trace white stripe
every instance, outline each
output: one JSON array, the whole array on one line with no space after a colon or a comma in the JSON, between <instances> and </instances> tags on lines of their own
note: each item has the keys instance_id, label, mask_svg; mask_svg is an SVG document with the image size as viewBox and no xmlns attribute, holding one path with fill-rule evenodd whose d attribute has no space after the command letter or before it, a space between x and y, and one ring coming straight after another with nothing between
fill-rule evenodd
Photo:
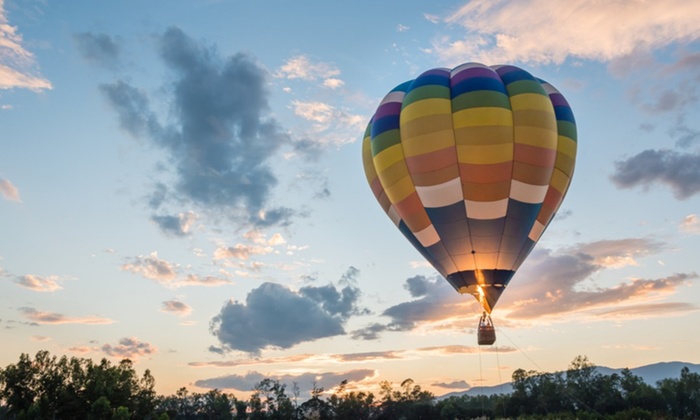
<instances>
[{"instance_id":1,"label":"white stripe","mask_svg":"<svg viewBox=\"0 0 700 420\"><path fill-rule=\"evenodd\" d=\"M419 197L424 207L429 208L436 208L446 206L457 203L463 199L463 194L462 190L461 179L458 177L441 184L429 186L416 186L415 188Z\"/></svg>"},{"instance_id":2,"label":"white stripe","mask_svg":"<svg viewBox=\"0 0 700 420\"><path fill-rule=\"evenodd\" d=\"M435 244L440 241L439 235L432 224L426 228L419 232L414 232L414 234L423 247L427 247Z\"/></svg>"},{"instance_id":3,"label":"white stripe","mask_svg":"<svg viewBox=\"0 0 700 420\"><path fill-rule=\"evenodd\" d=\"M476 269L474 257L472 254L463 254L457 256L453 258L458 271L471 271Z\"/></svg>"},{"instance_id":4,"label":"white stripe","mask_svg":"<svg viewBox=\"0 0 700 420\"><path fill-rule=\"evenodd\" d=\"M383 99L380 104L380 106L391 102L402 102L405 95L405 92L399 91L395 91L387 94Z\"/></svg>"},{"instance_id":5,"label":"white stripe","mask_svg":"<svg viewBox=\"0 0 700 420\"><path fill-rule=\"evenodd\" d=\"M526 203L534 204L538 204L542 203L549 187L549 185L534 185L528 184L515 180L511 180L510 198Z\"/></svg>"},{"instance_id":6,"label":"white stripe","mask_svg":"<svg viewBox=\"0 0 700 420\"><path fill-rule=\"evenodd\" d=\"M542 234L545 228L543 224L536 220L528 236L529 238L535 242L537 242Z\"/></svg>"},{"instance_id":7,"label":"white stripe","mask_svg":"<svg viewBox=\"0 0 700 420\"><path fill-rule=\"evenodd\" d=\"M488 202L482 202L465 200L466 214L468 218L482 220L489 220L498 219L506 216L509 198L506 198L501 200Z\"/></svg>"},{"instance_id":8,"label":"white stripe","mask_svg":"<svg viewBox=\"0 0 700 420\"><path fill-rule=\"evenodd\" d=\"M392 205L388 208L387 214L392 221L396 226L398 226L401 220L401 218L397 211L393 205Z\"/></svg>"}]
</instances>

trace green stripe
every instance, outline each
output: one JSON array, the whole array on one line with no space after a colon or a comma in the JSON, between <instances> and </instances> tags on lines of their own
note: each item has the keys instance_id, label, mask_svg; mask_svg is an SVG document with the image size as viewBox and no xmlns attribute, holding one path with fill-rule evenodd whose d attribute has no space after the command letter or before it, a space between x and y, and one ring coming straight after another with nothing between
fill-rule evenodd
<instances>
[{"instance_id":1,"label":"green stripe","mask_svg":"<svg viewBox=\"0 0 700 420\"><path fill-rule=\"evenodd\" d=\"M545 91L541 84L536 81L532 80L519 80L506 85L506 89L510 97L518 94L527 93L531 93L540 94L544 96L548 96Z\"/></svg>"},{"instance_id":2,"label":"green stripe","mask_svg":"<svg viewBox=\"0 0 700 420\"><path fill-rule=\"evenodd\" d=\"M499 107L507 109L510 109L510 102L508 97L502 93L491 90L481 90L464 93L452 99L452 107L453 113L464 109L484 107Z\"/></svg>"},{"instance_id":3,"label":"green stripe","mask_svg":"<svg viewBox=\"0 0 700 420\"><path fill-rule=\"evenodd\" d=\"M395 129L386 131L371 139L371 149L373 157L377 155L384 150L392 146L400 143L401 138L399 129Z\"/></svg>"},{"instance_id":4,"label":"green stripe","mask_svg":"<svg viewBox=\"0 0 700 420\"><path fill-rule=\"evenodd\" d=\"M402 102L402 108L404 108L412 103L425 99L450 99L450 90L448 87L436 85L427 85L414 89L407 93Z\"/></svg>"},{"instance_id":5,"label":"green stripe","mask_svg":"<svg viewBox=\"0 0 700 420\"><path fill-rule=\"evenodd\" d=\"M576 125L568 121L561 120L557 120L557 127L559 135L571 138L573 141L577 142L577 134Z\"/></svg>"}]
</instances>

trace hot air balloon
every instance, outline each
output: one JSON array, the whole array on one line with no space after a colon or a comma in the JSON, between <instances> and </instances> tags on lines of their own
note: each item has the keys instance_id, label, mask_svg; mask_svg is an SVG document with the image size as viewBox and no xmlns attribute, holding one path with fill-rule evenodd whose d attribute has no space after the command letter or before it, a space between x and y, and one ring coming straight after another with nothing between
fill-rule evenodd
<instances>
[{"instance_id":1,"label":"hot air balloon","mask_svg":"<svg viewBox=\"0 0 700 420\"><path fill-rule=\"evenodd\" d=\"M477 63L465 63L453 69L437 68L426 71L416 78L399 85L385 96L367 126L362 145L362 152L365 174L372 191L384 211L408 240L460 294L473 294L483 307L483 314L479 323L479 344L493 344L496 336L490 314L517 270L532 250L560 206L572 179L577 148L576 126L572 110L562 94L551 85L520 68L510 65L488 66Z\"/></svg>"}]
</instances>

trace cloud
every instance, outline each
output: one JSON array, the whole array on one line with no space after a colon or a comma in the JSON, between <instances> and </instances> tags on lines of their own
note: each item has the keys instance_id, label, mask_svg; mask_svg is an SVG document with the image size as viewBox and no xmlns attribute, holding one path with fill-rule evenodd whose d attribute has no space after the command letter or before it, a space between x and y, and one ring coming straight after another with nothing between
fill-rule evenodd
<instances>
[{"instance_id":1,"label":"cloud","mask_svg":"<svg viewBox=\"0 0 700 420\"><path fill-rule=\"evenodd\" d=\"M290 138L274 119L266 116L269 111L268 74L249 54L241 53L221 58L215 49L196 42L178 28L170 27L158 40L160 57L172 76L172 82L164 86L171 108L172 117L167 124L161 123L153 111L147 93L123 81L99 86L118 115L121 127L133 136L146 139L166 153L175 178L171 185L160 184L157 194L166 194L151 204L190 202L213 214L220 214L261 225L289 223L295 212L286 208L267 208L272 191L278 182L270 163L282 146L291 144ZM264 212L269 217L261 218L260 212Z\"/></svg>"},{"instance_id":2,"label":"cloud","mask_svg":"<svg viewBox=\"0 0 700 420\"><path fill-rule=\"evenodd\" d=\"M437 382L430 385L435 386L447 389L453 389L466 390L472 387L466 381L462 380L457 380L448 383L444 382Z\"/></svg>"},{"instance_id":3,"label":"cloud","mask_svg":"<svg viewBox=\"0 0 700 420\"><path fill-rule=\"evenodd\" d=\"M192 310L190 306L183 302L176 300L163 301L161 310L162 312L171 313L175 314L179 316L185 316L190 314Z\"/></svg>"},{"instance_id":4,"label":"cloud","mask_svg":"<svg viewBox=\"0 0 700 420\"><path fill-rule=\"evenodd\" d=\"M128 271L137 274L139 274L148 279L154 280L165 283L172 281L176 278L176 266L167 261L158 258L157 252L154 252L146 256L138 256L132 259L131 263L122 264L121 270Z\"/></svg>"},{"instance_id":5,"label":"cloud","mask_svg":"<svg viewBox=\"0 0 700 420\"><path fill-rule=\"evenodd\" d=\"M240 243L232 247L220 247L215 250L214 255L214 260L232 258L242 260L247 260L254 255L263 255L272 253L276 250L271 246L251 245L240 244Z\"/></svg>"},{"instance_id":6,"label":"cloud","mask_svg":"<svg viewBox=\"0 0 700 420\"><path fill-rule=\"evenodd\" d=\"M448 345L444 346L436 346L405 350L392 350L339 354L300 354L288 356L271 358L252 358L248 357L236 360L192 362L187 365L194 367L207 367L228 368L247 365L261 365L288 364L292 363L298 366L316 366L320 364L333 364L379 362L384 362L413 359L426 355L435 356L449 357L455 354L471 354L483 352L514 352L518 350L508 346L502 346L497 348L481 348L477 346ZM218 349L209 349L215 352L219 353Z\"/></svg>"},{"instance_id":7,"label":"cloud","mask_svg":"<svg viewBox=\"0 0 700 420\"><path fill-rule=\"evenodd\" d=\"M490 63L514 62L547 63L560 64L569 57L602 61L608 61L642 49L653 50L679 41L683 42L698 39L697 22L700 18L700 9L692 2L685 0L671 0L664 2L642 2L637 0L606 1L593 3L586 0L575 0L564 2L552 2L548 0L528 0L515 2L502 0L471 0L445 19L447 23L461 25L467 32L462 40L439 39L434 42L434 49L443 60L450 62L462 62L466 56L472 60Z\"/></svg>"},{"instance_id":8,"label":"cloud","mask_svg":"<svg viewBox=\"0 0 700 420\"><path fill-rule=\"evenodd\" d=\"M405 32L409 30L410 28L410 27L405 25L399 24L396 27L397 32Z\"/></svg>"},{"instance_id":9,"label":"cloud","mask_svg":"<svg viewBox=\"0 0 700 420\"><path fill-rule=\"evenodd\" d=\"M406 280L405 287L414 299L391 306L382 312L383 316L390 318L390 322L386 324L376 323L352 332L352 339L373 340L379 338L379 334L385 331L409 331L424 325L432 324L433 328L441 328L445 326L437 324L446 323L456 326L455 322L467 316L474 318L474 314L467 307L475 302L470 296L465 296L458 294L447 281L437 276L430 278L419 275Z\"/></svg>"},{"instance_id":10,"label":"cloud","mask_svg":"<svg viewBox=\"0 0 700 420\"><path fill-rule=\"evenodd\" d=\"M188 212L180 213L177 215L153 215L151 218L166 235L177 237L184 237L190 235L190 230L194 222L198 217L196 213L190 211Z\"/></svg>"},{"instance_id":11,"label":"cloud","mask_svg":"<svg viewBox=\"0 0 700 420\"><path fill-rule=\"evenodd\" d=\"M57 276L39 276L28 274L29 275L18 276L15 281L18 284L23 287L40 292L52 292L64 288L59 284L64 280Z\"/></svg>"},{"instance_id":12,"label":"cloud","mask_svg":"<svg viewBox=\"0 0 700 420\"><path fill-rule=\"evenodd\" d=\"M332 78L341 74L340 70L333 65L328 63L318 62L312 62L306 55L299 55L288 60L276 73L276 77L290 79L299 79L307 81L315 81L321 79L325 79Z\"/></svg>"},{"instance_id":13,"label":"cloud","mask_svg":"<svg viewBox=\"0 0 700 420\"><path fill-rule=\"evenodd\" d=\"M141 276L148 279L153 280L167 287L200 286L217 286L230 283L229 280L213 276L200 276L192 273L180 274L180 267L176 264L170 262L159 258L156 251L148 255L129 258L130 261L122 265L121 269Z\"/></svg>"},{"instance_id":14,"label":"cloud","mask_svg":"<svg viewBox=\"0 0 700 420\"><path fill-rule=\"evenodd\" d=\"M121 53L121 49L118 43L113 38L106 34L100 33L84 32L74 34L73 37L77 45L79 51L85 60L96 65L111 69L115 69L118 65Z\"/></svg>"},{"instance_id":15,"label":"cloud","mask_svg":"<svg viewBox=\"0 0 700 420\"><path fill-rule=\"evenodd\" d=\"M35 69L36 68L34 55L22 46L23 40L16 27L10 25L4 7L4 0L0 0L0 89L8 89L21 88L39 91L52 88L51 82L41 77Z\"/></svg>"},{"instance_id":16,"label":"cloud","mask_svg":"<svg viewBox=\"0 0 700 420\"><path fill-rule=\"evenodd\" d=\"M211 330L225 349L257 353L266 347L288 348L300 343L345 334L344 325L349 317L362 312L358 305L360 294L359 289L352 285L348 285L339 290L336 286L330 285L318 287L311 286L303 287L296 292L278 284L268 282L251 291L247 296L245 303L230 301L223 306L219 314L211 320Z\"/></svg>"},{"instance_id":17,"label":"cloud","mask_svg":"<svg viewBox=\"0 0 700 420\"><path fill-rule=\"evenodd\" d=\"M276 380L290 388L294 382L299 386L300 392L305 393L311 391L313 385L329 390L337 386L343 381L347 381L350 383L359 382L376 377L378 373L372 369L357 369L344 372L324 372L320 373L308 372L297 374L274 375L261 373L253 371L243 375L234 374L213 378L199 380L195 382L195 386L211 389L230 389L242 391L247 391L252 390L254 386L266 378Z\"/></svg>"},{"instance_id":18,"label":"cloud","mask_svg":"<svg viewBox=\"0 0 700 420\"><path fill-rule=\"evenodd\" d=\"M346 110L335 107L327 103L315 101L304 101L294 100L291 104L296 115L312 123L310 136L314 140L308 140L309 144L301 142L295 145L295 150L304 151L310 154L309 150L315 148L322 149L322 146L330 144L338 146L356 141L357 133L365 129L366 123L366 117L364 116L353 114Z\"/></svg>"},{"instance_id":19,"label":"cloud","mask_svg":"<svg viewBox=\"0 0 700 420\"><path fill-rule=\"evenodd\" d=\"M677 199L684 200L700 192L700 154L686 153L681 153L669 150L656 150L648 149L626 159L615 162L615 172L611 175L611 179L618 188L632 188L638 186L649 188L652 184L659 183L669 186Z\"/></svg>"},{"instance_id":20,"label":"cloud","mask_svg":"<svg viewBox=\"0 0 700 420\"><path fill-rule=\"evenodd\" d=\"M26 319L37 324L86 324L93 325L110 324L116 322L108 318L95 316L75 317L71 317L58 313L44 312L38 311L33 308L24 307L19 309Z\"/></svg>"},{"instance_id":21,"label":"cloud","mask_svg":"<svg viewBox=\"0 0 700 420\"><path fill-rule=\"evenodd\" d=\"M21 199L19 194L19 190L8 180L0 178L0 194L6 199L10 201L21 202Z\"/></svg>"},{"instance_id":22,"label":"cloud","mask_svg":"<svg viewBox=\"0 0 700 420\"><path fill-rule=\"evenodd\" d=\"M690 214L684 218L680 225L680 230L689 233L700 234L700 218L695 214Z\"/></svg>"},{"instance_id":23,"label":"cloud","mask_svg":"<svg viewBox=\"0 0 700 420\"><path fill-rule=\"evenodd\" d=\"M107 356L131 359L135 359L144 356L154 354L157 352L157 348L149 343L139 341L133 337L126 337L120 339L117 345L104 344L101 349Z\"/></svg>"},{"instance_id":24,"label":"cloud","mask_svg":"<svg viewBox=\"0 0 700 420\"><path fill-rule=\"evenodd\" d=\"M677 292L678 288L685 285L698 278L697 273L678 273L655 279L633 279L608 287L589 285L584 283L601 270L637 264L636 258L650 255L665 248L664 244L646 239L628 239L613 241L602 241L579 245L554 252L543 248L536 248L521 268L499 303L498 309L506 311L508 319L523 320L545 317L552 319L567 314L580 313L594 315L614 307L618 310L638 313L644 307L652 315L661 304L668 304L659 301ZM680 308L688 309L687 305L676 306Z\"/></svg>"}]
</instances>

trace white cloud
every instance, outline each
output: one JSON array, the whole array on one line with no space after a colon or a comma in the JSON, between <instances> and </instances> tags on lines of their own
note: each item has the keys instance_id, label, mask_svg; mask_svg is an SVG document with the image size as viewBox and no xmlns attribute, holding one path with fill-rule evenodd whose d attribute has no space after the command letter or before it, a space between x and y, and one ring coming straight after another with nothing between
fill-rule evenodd
<instances>
[{"instance_id":1,"label":"white cloud","mask_svg":"<svg viewBox=\"0 0 700 420\"><path fill-rule=\"evenodd\" d=\"M51 83L39 75L35 75L32 68L35 66L35 60L33 54L26 50L22 45L23 40L16 27L10 25L8 21L4 7L4 0L0 0L0 89L24 88L36 91L53 88Z\"/></svg>"},{"instance_id":2,"label":"white cloud","mask_svg":"<svg viewBox=\"0 0 700 420\"><path fill-rule=\"evenodd\" d=\"M366 123L366 118L363 116L352 114L345 110L337 108L327 103L315 101L307 102L296 100L292 102L294 113L304 119L313 123L311 129L314 142L322 144L331 144L340 145L354 142L357 138L357 132L364 130Z\"/></svg>"},{"instance_id":3,"label":"white cloud","mask_svg":"<svg viewBox=\"0 0 700 420\"><path fill-rule=\"evenodd\" d=\"M63 281L63 279L57 276L39 276L28 274L29 275L17 276L16 283L23 287L36 291L43 292L52 292L64 288L59 283Z\"/></svg>"},{"instance_id":4,"label":"white cloud","mask_svg":"<svg viewBox=\"0 0 700 420\"><path fill-rule=\"evenodd\" d=\"M299 55L288 60L280 69L276 75L277 77L291 79L300 79L308 81L311 81L328 78L340 75L341 71L333 65L328 63L318 62L315 63L309 60L309 58L303 55Z\"/></svg>"},{"instance_id":5,"label":"white cloud","mask_svg":"<svg viewBox=\"0 0 700 420\"><path fill-rule=\"evenodd\" d=\"M400 32L405 32L409 30L410 28L410 27L405 25L399 24L398 24L396 28L397 31Z\"/></svg>"},{"instance_id":6,"label":"white cloud","mask_svg":"<svg viewBox=\"0 0 700 420\"><path fill-rule=\"evenodd\" d=\"M444 61L455 63L471 60L494 64L504 62L560 63L569 57L605 61L627 55L639 49L655 49L679 41L695 40L700 37L697 23L700 19L700 7L690 0L670 0L662 2L651 2L639 0L612 0L593 2L586 0L574 0L563 2L544 0L505 1L501 0L472 0L444 20L448 23L463 25L467 32L465 38L460 40L443 38L434 42L435 49Z\"/></svg>"},{"instance_id":7,"label":"white cloud","mask_svg":"<svg viewBox=\"0 0 700 420\"><path fill-rule=\"evenodd\" d=\"M175 265L167 261L158 258L157 252L153 252L149 255L145 256L139 256L133 259L133 262L122 265L122 270L142 275L144 277L149 279L163 282L164 281L170 281L176 279Z\"/></svg>"},{"instance_id":8,"label":"white cloud","mask_svg":"<svg viewBox=\"0 0 700 420\"><path fill-rule=\"evenodd\" d=\"M680 229L685 232L690 233L696 234L700 234L700 218L695 214L690 214L684 218L680 225Z\"/></svg>"},{"instance_id":9,"label":"white cloud","mask_svg":"<svg viewBox=\"0 0 700 420\"><path fill-rule=\"evenodd\" d=\"M4 179L0 179L0 194L6 199L10 201L21 202L21 199L19 194L19 190L8 180Z\"/></svg>"}]
</instances>

